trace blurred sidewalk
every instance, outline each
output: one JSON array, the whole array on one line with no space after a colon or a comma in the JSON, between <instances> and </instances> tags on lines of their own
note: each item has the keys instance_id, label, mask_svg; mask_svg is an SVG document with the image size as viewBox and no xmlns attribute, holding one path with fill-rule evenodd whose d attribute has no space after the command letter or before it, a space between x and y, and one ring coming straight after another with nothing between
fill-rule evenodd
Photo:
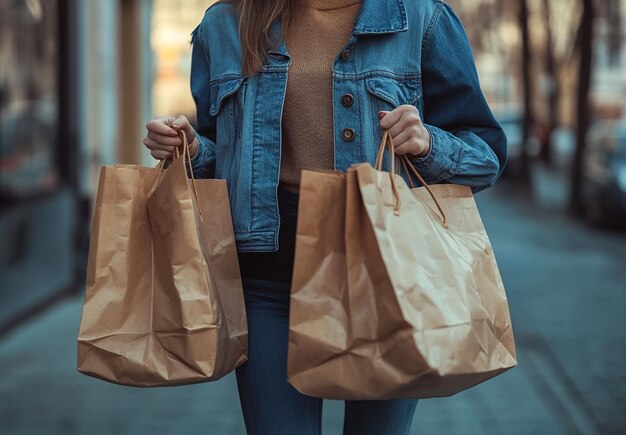
<instances>
[{"instance_id":1,"label":"blurred sidewalk","mask_svg":"<svg viewBox=\"0 0 626 435\"><path fill-rule=\"evenodd\" d=\"M626 235L593 230L533 204L503 182L499 186L478 196L481 212L493 243L510 301L520 366L493 380L451 398L421 401L416 412L412 434L474 435L543 434L617 434L626 431L626 353L624 344L626 340ZM0 341L0 419L3 434L187 434L236 435L245 434L233 375L215 383L173 388L135 389L110 384L76 373L76 339L83 295L61 302ZM324 409L324 435L340 434L342 419L342 402L328 401Z\"/></svg>"}]
</instances>

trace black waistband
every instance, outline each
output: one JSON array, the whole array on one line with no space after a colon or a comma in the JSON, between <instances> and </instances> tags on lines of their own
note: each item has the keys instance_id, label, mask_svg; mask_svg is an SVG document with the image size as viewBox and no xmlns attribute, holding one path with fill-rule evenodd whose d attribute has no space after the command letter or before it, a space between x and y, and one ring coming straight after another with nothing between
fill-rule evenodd
<instances>
[{"instance_id":1,"label":"black waistband","mask_svg":"<svg viewBox=\"0 0 626 435\"><path fill-rule=\"evenodd\" d=\"M260 279L279 282L291 282L294 256L297 224L297 214L299 194L296 192L278 187L278 198L280 219L279 236L279 250L276 252L250 252L238 253L242 278Z\"/></svg>"},{"instance_id":2,"label":"black waistband","mask_svg":"<svg viewBox=\"0 0 626 435\"><path fill-rule=\"evenodd\" d=\"M283 205L287 204L296 205L298 204L299 197L299 193L295 191L286 189L279 186L278 193L279 207L282 202Z\"/></svg>"}]
</instances>

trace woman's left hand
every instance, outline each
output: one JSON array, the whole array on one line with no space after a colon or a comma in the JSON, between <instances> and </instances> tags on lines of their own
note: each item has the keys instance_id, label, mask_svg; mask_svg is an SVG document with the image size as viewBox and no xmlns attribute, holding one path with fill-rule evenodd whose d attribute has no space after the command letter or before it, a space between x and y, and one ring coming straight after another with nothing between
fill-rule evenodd
<instances>
[{"instance_id":1,"label":"woman's left hand","mask_svg":"<svg viewBox=\"0 0 626 435\"><path fill-rule=\"evenodd\" d=\"M403 155L407 154L413 157L422 157L427 155L430 150L430 134L424 126L416 107L411 105L401 105L390 112L384 111L378 113L381 128L388 131L393 140L396 155Z\"/></svg>"}]
</instances>

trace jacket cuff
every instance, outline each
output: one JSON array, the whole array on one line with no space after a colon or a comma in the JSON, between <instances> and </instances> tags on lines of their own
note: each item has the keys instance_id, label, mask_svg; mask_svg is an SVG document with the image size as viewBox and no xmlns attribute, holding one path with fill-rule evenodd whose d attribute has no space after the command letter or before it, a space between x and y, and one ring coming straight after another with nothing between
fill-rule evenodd
<instances>
[{"instance_id":1,"label":"jacket cuff","mask_svg":"<svg viewBox=\"0 0 626 435\"><path fill-rule=\"evenodd\" d=\"M191 159L191 162L194 167L198 164L201 158L202 151L203 147L203 142L198 134L197 136L196 134L196 138L198 141L198 147L195 154Z\"/></svg>"},{"instance_id":2,"label":"jacket cuff","mask_svg":"<svg viewBox=\"0 0 626 435\"><path fill-rule=\"evenodd\" d=\"M421 176L428 182L433 183L437 183L452 177L457 173L463 156L463 142L450 133L431 125L424 124L430 135L430 148L427 155L420 157L410 157L410 159Z\"/></svg>"},{"instance_id":3,"label":"jacket cuff","mask_svg":"<svg viewBox=\"0 0 626 435\"><path fill-rule=\"evenodd\" d=\"M196 152L194 156L190 160L192 169L196 178L197 178L203 167L206 163L208 159L208 148L201 135L197 134L195 135L198 140L198 147ZM185 165L186 167L188 177L192 176L189 169L189 165Z\"/></svg>"}]
</instances>

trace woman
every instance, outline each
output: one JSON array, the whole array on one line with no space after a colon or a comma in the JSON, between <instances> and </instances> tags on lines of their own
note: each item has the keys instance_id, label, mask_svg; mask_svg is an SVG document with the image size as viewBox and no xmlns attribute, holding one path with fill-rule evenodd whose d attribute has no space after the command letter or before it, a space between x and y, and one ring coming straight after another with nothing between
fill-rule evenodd
<instances>
[{"instance_id":1,"label":"woman","mask_svg":"<svg viewBox=\"0 0 626 435\"><path fill-rule=\"evenodd\" d=\"M179 142L177 131L183 129L191 140L192 167L196 176L227 179L249 322L249 360L235 371L246 428L250 434L320 434L322 400L300 394L286 380L289 296L294 250L300 170L305 169L345 170L355 162L374 162L383 128L389 130L399 155L407 154L428 183L462 183L478 191L495 183L505 163L506 141L481 92L469 44L460 21L446 4L437 0L241 0L237 2L219 2L208 9L201 24L193 31L191 88L197 107L197 131L182 116L150 120L144 142L156 159L168 159ZM346 401L344 434L408 434L417 400Z\"/></svg>"}]
</instances>

